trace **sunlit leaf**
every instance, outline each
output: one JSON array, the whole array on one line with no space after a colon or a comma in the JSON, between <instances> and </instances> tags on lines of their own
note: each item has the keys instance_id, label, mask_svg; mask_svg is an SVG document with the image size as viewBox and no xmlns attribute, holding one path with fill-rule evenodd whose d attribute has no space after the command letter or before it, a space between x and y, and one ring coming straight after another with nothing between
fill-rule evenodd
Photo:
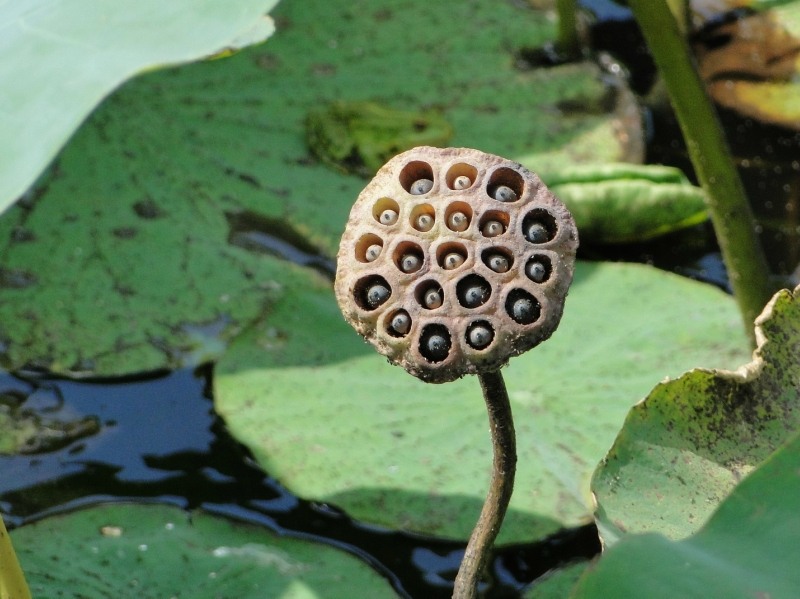
<instances>
[{"instance_id":1,"label":"sunlit leaf","mask_svg":"<svg viewBox=\"0 0 800 599\"><path fill-rule=\"evenodd\" d=\"M297 495L338 505L361 520L449 537L466 538L474 525L487 488L491 457L487 417L477 380L471 376L445 385L426 385L380 357L344 323L330 289L295 292L275 304L262 324L239 337L215 366L214 404L233 434L251 449L262 466ZM500 535L501 542L531 540L590 519L589 476L617 433L628 409L651 389L653 380L677 374L697 364L738 364L745 358L747 346L733 299L712 288L643 266L579 263L560 327L549 341L512 361L505 371L518 436L519 466L511 507Z\"/></svg>"},{"instance_id":2,"label":"sunlit leaf","mask_svg":"<svg viewBox=\"0 0 800 599\"><path fill-rule=\"evenodd\" d=\"M133 2L100 3L90 0L16 0L0 4L0 138L0 213L28 188L87 115L103 98L123 81L144 70L194 60L232 46L263 40L273 32L273 25L263 16L278 0L203 0L199 2L144 0Z\"/></svg>"},{"instance_id":3,"label":"sunlit leaf","mask_svg":"<svg viewBox=\"0 0 800 599\"><path fill-rule=\"evenodd\" d=\"M363 180L334 171L314 158L306 142L305 121L311 111L333 100L371 100L402 111L440 110L454 129L452 144L477 147L513 158L531 153L556 163L592 155L594 160L620 160L628 151L615 135L617 115L603 108L620 93L590 62L528 72L515 69L513 46L549 39L554 27L544 14L512 3L467 5L416 1L397 11L364 0L345 4L321 0L279 4L274 17L287 25L265 45L245 49L232 57L139 76L110 97L79 131L30 195L0 218L0 363L11 369L31 365L59 372L113 374L195 364L216 358L229 339L281 295L296 273L286 261L254 253L262 251L305 264L322 264L335 253L344 223Z\"/></svg>"},{"instance_id":4,"label":"sunlit leaf","mask_svg":"<svg viewBox=\"0 0 800 599\"><path fill-rule=\"evenodd\" d=\"M172 507L136 505L114 505L81 510L74 513L51 517L14 530L11 535L34 597L97 599L134 597L151 598L182 597L203 598L349 599L355 596L382 598L397 597L386 580L365 563L336 549L308 541L279 537L262 529L197 512L190 514Z\"/></svg>"}]
</instances>

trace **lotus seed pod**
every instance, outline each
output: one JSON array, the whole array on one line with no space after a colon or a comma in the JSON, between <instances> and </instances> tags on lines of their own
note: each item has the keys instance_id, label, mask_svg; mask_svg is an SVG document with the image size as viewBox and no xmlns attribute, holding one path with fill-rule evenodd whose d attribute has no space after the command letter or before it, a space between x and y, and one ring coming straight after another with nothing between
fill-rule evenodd
<instances>
[{"instance_id":1,"label":"lotus seed pod","mask_svg":"<svg viewBox=\"0 0 800 599\"><path fill-rule=\"evenodd\" d=\"M450 229L457 232L463 232L468 228L469 224L469 220L467 216L463 213L457 211L450 214L447 220L447 224Z\"/></svg>"},{"instance_id":2,"label":"lotus seed pod","mask_svg":"<svg viewBox=\"0 0 800 599\"><path fill-rule=\"evenodd\" d=\"M462 175L455 178L453 182L453 189L458 190L463 190L468 188L472 185L472 181L468 176Z\"/></svg>"},{"instance_id":3,"label":"lotus seed pod","mask_svg":"<svg viewBox=\"0 0 800 599\"><path fill-rule=\"evenodd\" d=\"M481 230L482 234L486 237L492 238L500 235L505 232L505 228L501 222L494 220L490 220L485 222Z\"/></svg>"},{"instance_id":4,"label":"lotus seed pod","mask_svg":"<svg viewBox=\"0 0 800 599\"><path fill-rule=\"evenodd\" d=\"M416 229L422 232L426 232L430 230L433 226L434 220L433 216L426 214L420 214L417 218L415 223Z\"/></svg>"},{"instance_id":5,"label":"lotus seed pod","mask_svg":"<svg viewBox=\"0 0 800 599\"><path fill-rule=\"evenodd\" d=\"M421 268L422 264L422 259L418 256L414 254L406 254L402 256L400 263L400 268L403 272L408 273L412 273L417 271Z\"/></svg>"},{"instance_id":6,"label":"lotus seed pod","mask_svg":"<svg viewBox=\"0 0 800 599\"><path fill-rule=\"evenodd\" d=\"M502 202L515 202L518 198L516 192L509 187L504 185L500 185L495 189L494 196L495 199Z\"/></svg>"},{"instance_id":7,"label":"lotus seed pod","mask_svg":"<svg viewBox=\"0 0 800 599\"><path fill-rule=\"evenodd\" d=\"M380 255L382 251L382 246L377 244L373 244L368 247L365 253L365 257L368 262L374 262Z\"/></svg>"},{"instance_id":8,"label":"lotus seed pod","mask_svg":"<svg viewBox=\"0 0 800 599\"><path fill-rule=\"evenodd\" d=\"M459 267L465 262L465 258L460 254L456 252L451 252L446 255L443 260L443 268L447 270L452 270Z\"/></svg>"},{"instance_id":9,"label":"lotus seed pod","mask_svg":"<svg viewBox=\"0 0 800 599\"><path fill-rule=\"evenodd\" d=\"M578 239L572 216L533 172L510 160L471 149L419 147L392 158L365 187L352 208L340 246L335 287L337 300L347 321L393 363L425 381L441 383L469 374L496 371L510 359L550 337L559 322L573 273ZM386 248L392 248L392 260L381 258Z\"/></svg>"},{"instance_id":10,"label":"lotus seed pod","mask_svg":"<svg viewBox=\"0 0 800 599\"><path fill-rule=\"evenodd\" d=\"M398 220L398 213L391 209L385 209L380 215L380 222L385 225L391 225L395 224Z\"/></svg>"},{"instance_id":11,"label":"lotus seed pod","mask_svg":"<svg viewBox=\"0 0 800 599\"><path fill-rule=\"evenodd\" d=\"M433 185L433 181L429 179L420 179L413 182L409 190L412 195L423 195L427 193L432 189Z\"/></svg>"}]
</instances>

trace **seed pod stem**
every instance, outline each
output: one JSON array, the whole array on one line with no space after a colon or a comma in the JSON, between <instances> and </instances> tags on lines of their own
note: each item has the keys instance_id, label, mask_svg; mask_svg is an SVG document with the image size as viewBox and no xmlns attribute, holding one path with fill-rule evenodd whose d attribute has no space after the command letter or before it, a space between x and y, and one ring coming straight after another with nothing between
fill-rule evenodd
<instances>
[{"instance_id":1,"label":"seed pod stem","mask_svg":"<svg viewBox=\"0 0 800 599\"><path fill-rule=\"evenodd\" d=\"M478 595L478 584L486 564L489 553L503 521L513 490L517 457L515 434L510 403L502 375L498 370L478 375L488 412L493 449L493 465L489 491L477 523L471 535L455 581L453 599L475 599Z\"/></svg>"}]
</instances>

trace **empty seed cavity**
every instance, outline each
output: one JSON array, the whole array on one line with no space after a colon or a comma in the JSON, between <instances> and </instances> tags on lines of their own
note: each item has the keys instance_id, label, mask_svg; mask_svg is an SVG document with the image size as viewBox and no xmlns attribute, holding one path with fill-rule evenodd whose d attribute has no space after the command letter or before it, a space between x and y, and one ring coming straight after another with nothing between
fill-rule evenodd
<instances>
[{"instance_id":1,"label":"empty seed cavity","mask_svg":"<svg viewBox=\"0 0 800 599\"><path fill-rule=\"evenodd\" d=\"M530 212L524 217L522 224L522 231L525 239L531 243L538 244L549 242L555 237L556 229L556 221L549 213L544 210L538 209Z\"/></svg>"},{"instance_id":2,"label":"empty seed cavity","mask_svg":"<svg viewBox=\"0 0 800 599\"><path fill-rule=\"evenodd\" d=\"M456 293L459 303L466 308L476 308L484 304L489 298L491 294L491 288L488 282L478 275L473 274L465 277L456 285Z\"/></svg>"},{"instance_id":3,"label":"empty seed cavity","mask_svg":"<svg viewBox=\"0 0 800 599\"><path fill-rule=\"evenodd\" d=\"M494 339L494 330L488 322L484 321L477 321L469 326L466 332L466 340L468 345L473 348L479 350L484 349L490 345Z\"/></svg>"},{"instance_id":4,"label":"empty seed cavity","mask_svg":"<svg viewBox=\"0 0 800 599\"><path fill-rule=\"evenodd\" d=\"M372 275L361 279L357 282L354 288L354 298L358 306L365 310L370 311L375 310L387 301L391 295L391 288L387 281L382 277L378 275Z\"/></svg>"},{"instance_id":5,"label":"empty seed cavity","mask_svg":"<svg viewBox=\"0 0 800 599\"><path fill-rule=\"evenodd\" d=\"M536 298L526 291L521 289L514 289L509 293L505 303L506 312L515 322L525 325L531 324L538 319L541 313L541 308L540 304Z\"/></svg>"},{"instance_id":6,"label":"empty seed cavity","mask_svg":"<svg viewBox=\"0 0 800 599\"><path fill-rule=\"evenodd\" d=\"M452 344L450 332L444 325L438 324L430 324L425 326L420 336L419 349L421 355L428 361L432 363L438 363L443 361L448 357Z\"/></svg>"},{"instance_id":7,"label":"empty seed cavity","mask_svg":"<svg viewBox=\"0 0 800 599\"><path fill-rule=\"evenodd\" d=\"M399 310L393 314L389 320L388 329L389 334L393 336L400 337L404 336L409 332L411 325L411 319L408 313L404 310Z\"/></svg>"}]
</instances>

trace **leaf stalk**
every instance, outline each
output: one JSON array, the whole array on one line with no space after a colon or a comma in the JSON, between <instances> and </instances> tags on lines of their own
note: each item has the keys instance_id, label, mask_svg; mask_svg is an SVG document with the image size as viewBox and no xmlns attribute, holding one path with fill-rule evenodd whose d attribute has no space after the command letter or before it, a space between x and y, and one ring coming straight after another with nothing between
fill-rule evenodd
<instances>
[{"instance_id":1,"label":"leaf stalk","mask_svg":"<svg viewBox=\"0 0 800 599\"><path fill-rule=\"evenodd\" d=\"M493 464L489 490L477 523L468 542L462 562L455 580L453 599L475 599L478 595L478 587L493 544L498 534L512 494L517 461L515 433L510 403L503 378L499 371L478 374L489 417L493 454Z\"/></svg>"}]
</instances>

